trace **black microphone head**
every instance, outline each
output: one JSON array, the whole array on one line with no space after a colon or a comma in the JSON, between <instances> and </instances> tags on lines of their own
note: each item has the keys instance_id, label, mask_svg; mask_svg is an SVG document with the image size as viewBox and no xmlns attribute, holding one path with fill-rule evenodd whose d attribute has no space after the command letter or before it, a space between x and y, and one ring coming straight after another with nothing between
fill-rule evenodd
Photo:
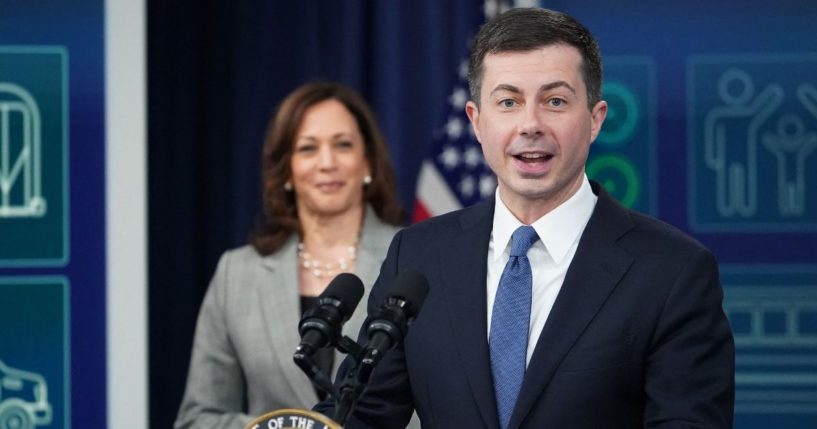
<instances>
[{"instance_id":1,"label":"black microphone head","mask_svg":"<svg viewBox=\"0 0 817 429\"><path fill-rule=\"evenodd\" d=\"M422 307L428 293L429 287L428 281L422 273L411 269L407 269L398 273L387 299L397 298L403 300L406 304L405 308L409 318L415 318Z\"/></svg>"},{"instance_id":2,"label":"black microphone head","mask_svg":"<svg viewBox=\"0 0 817 429\"><path fill-rule=\"evenodd\" d=\"M356 275L349 273L342 273L334 277L319 298L322 304L328 298L336 301L344 321L348 319L354 311L362 297L364 292L364 287L362 282Z\"/></svg>"}]
</instances>

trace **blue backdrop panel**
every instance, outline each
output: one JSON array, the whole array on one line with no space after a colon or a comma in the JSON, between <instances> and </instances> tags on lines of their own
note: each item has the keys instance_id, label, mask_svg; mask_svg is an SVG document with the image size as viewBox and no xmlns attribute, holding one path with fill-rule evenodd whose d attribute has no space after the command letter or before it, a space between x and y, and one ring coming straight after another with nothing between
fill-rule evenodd
<instances>
[{"instance_id":1,"label":"blue backdrop panel","mask_svg":"<svg viewBox=\"0 0 817 429\"><path fill-rule=\"evenodd\" d=\"M688 70L689 111L690 221L695 231L814 231L817 227L817 111L817 54L769 54L765 55L713 55L690 58Z\"/></svg>"},{"instance_id":2,"label":"blue backdrop panel","mask_svg":"<svg viewBox=\"0 0 817 429\"><path fill-rule=\"evenodd\" d=\"M46 400L53 412L49 424L39 419L35 428L106 428L105 259L104 22L103 0L71 0L58 2L2 2L0 17L0 157L0 181L6 184L0 194L0 292L0 362L25 385L43 383L47 388ZM9 427L27 427L19 420L1 423Z\"/></svg>"}]
</instances>

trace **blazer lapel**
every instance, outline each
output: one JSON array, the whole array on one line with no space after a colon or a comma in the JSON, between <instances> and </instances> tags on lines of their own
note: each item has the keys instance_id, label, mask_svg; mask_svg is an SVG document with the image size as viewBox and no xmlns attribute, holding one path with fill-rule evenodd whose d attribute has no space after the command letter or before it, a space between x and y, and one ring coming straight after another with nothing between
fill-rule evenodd
<instances>
[{"instance_id":1,"label":"blazer lapel","mask_svg":"<svg viewBox=\"0 0 817 429\"><path fill-rule=\"evenodd\" d=\"M498 428L498 419L488 351L487 332L486 295L487 255L492 226L494 202L492 198L464 212L460 219L461 229L454 231L454 236L448 239L457 241L456 248L470 250L453 252L444 247L440 256L441 270L445 283L445 297L448 307L447 313L454 335L454 340L473 395L487 428Z\"/></svg>"},{"instance_id":2,"label":"blazer lapel","mask_svg":"<svg viewBox=\"0 0 817 429\"><path fill-rule=\"evenodd\" d=\"M361 328L367 316L367 300L372 287L377 279L381 265L386 254L390 243L396 231L396 228L386 224L378 219L373 209L367 207L360 239L356 264L355 273L361 280L364 286L365 293L354 313L342 328L343 334L353 339L357 339ZM346 355L337 352L333 366L332 380Z\"/></svg>"},{"instance_id":3,"label":"blazer lapel","mask_svg":"<svg viewBox=\"0 0 817 429\"><path fill-rule=\"evenodd\" d=\"M264 258L264 268L272 273L261 277L264 281L259 283L257 289L267 337L271 348L270 353L276 357L272 359L281 366L280 371L281 379L273 380L274 384L287 383L295 396L296 403L314 405L319 399L310 384L305 382L308 378L298 370L293 360L293 354L299 342L298 325L300 318L300 299L298 290L297 263L297 236L293 235L278 252Z\"/></svg>"},{"instance_id":4,"label":"blazer lapel","mask_svg":"<svg viewBox=\"0 0 817 429\"><path fill-rule=\"evenodd\" d=\"M628 214L603 191L594 186L599 198L594 212L580 240L578 248L557 298L537 343L526 373L509 427L514 428L519 427L541 394L546 388L559 364L593 318L633 262L632 258L614 242L633 226Z\"/></svg>"}]
</instances>

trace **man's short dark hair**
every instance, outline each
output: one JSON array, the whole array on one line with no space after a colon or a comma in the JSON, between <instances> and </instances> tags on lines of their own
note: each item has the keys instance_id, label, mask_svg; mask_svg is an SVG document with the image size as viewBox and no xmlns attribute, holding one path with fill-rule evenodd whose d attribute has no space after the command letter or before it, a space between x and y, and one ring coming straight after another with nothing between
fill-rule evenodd
<instances>
[{"instance_id":1,"label":"man's short dark hair","mask_svg":"<svg viewBox=\"0 0 817 429\"><path fill-rule=\"evenodd\" d=\"M542 8L515 8L505 12L483 25L476 36L470 57L468 74L470 94L473 100L479 107L482 81L484 74L484 60L487 55L505 52L523 52L558 44L563 44L574 47L582 54L581 70L588 95L588 106L591 110L601 98L602 70L601 58L597 42L587 28L567 14Z\"/></svg>"}]
</instances>

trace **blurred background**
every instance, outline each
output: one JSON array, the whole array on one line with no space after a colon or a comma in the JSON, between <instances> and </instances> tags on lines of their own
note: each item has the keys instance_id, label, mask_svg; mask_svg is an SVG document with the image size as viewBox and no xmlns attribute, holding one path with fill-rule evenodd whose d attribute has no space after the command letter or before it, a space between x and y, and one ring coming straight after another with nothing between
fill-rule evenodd
<instances>
[{"instance_id":1,"label":"blurred background","mask_svg":"<svg viewBox=\"0 0 817 429\"><path fill-rule=\"evenodd\" d=\"M244 243L260 206L259 156L268 119L284 95L303 82L334 79L356 88L373 107L389 143L403 205L417 218L474 203L493 190L494 181L478 157L462 111L464 84L461 73L470 38L498 4L480 0L350 1L67 1L0 2L0 163L0 379L10 373L46 388L51 415L36 428L171 427L183 392L197 311L220 253ZM814 428L817 424L817 63L817 40L812 29L817 10L815 1L748 0L735 2L544 1L522 2L562 10L578 18L596 35L605 62L603 95L611 107L606 124L591 151L587 175L603 183L624 204L660 218L694 235L717 255L737 347L736 428Z\"/></svg>"}]
</instances>

